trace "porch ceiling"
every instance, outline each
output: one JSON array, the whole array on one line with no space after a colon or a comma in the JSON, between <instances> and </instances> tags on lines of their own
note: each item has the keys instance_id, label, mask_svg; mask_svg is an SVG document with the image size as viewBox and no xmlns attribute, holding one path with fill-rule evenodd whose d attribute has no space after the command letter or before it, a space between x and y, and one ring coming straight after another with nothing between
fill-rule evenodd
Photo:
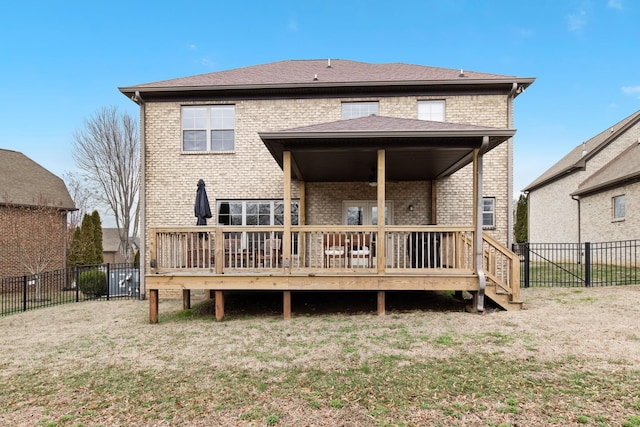
<instances>
[{"instance_id":1,"label":"porch ceiling","mask_svg":"<svg viewBox=\"0 0 640 427\"><path fill-rule=\"evenodd\" d=\"M261 132L260 136L278 164L283 167L283 151L292 152L292 177L309 182L336 182L369 181L376 170L377 149L386 149L386 178L390 181L432 180L453 173L471 162L474 148L480 148L484 137L488 137L489 143L487 151L494 148L514 135L515 129L492 128L452 123L370 116L361 118L321 124L274 132Z\"/></svg>"}]
</instances>

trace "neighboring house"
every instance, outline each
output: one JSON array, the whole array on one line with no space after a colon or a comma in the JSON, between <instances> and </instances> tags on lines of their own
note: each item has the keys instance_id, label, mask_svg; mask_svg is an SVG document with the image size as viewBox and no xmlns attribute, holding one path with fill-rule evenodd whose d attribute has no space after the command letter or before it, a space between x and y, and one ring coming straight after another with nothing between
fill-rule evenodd
<instances>
[{"instance_id":1,"label":"neighboring house","mask_svg":"<svg viewBox=\"0 0 640 427\"><path fill-rule=\"evenodd\" d=\"M76 209L62 179L56 176L20 152L0 148L0 276L14 276L64 268L66 263L66 245L67 213Z\"/></svg>"},{"instance_id":2,"label":"neighboring house","mask_svg":"<svg viewBox=\"0 0 640 427\"><path fill-rule=\"evenodd\" d=\"M640 194L638 179L640 172L640 153L637 146L640 141L640 112L639 110L590 139L579 145L524 189L528 195L529 241L537 243L567 243L600 242L640 238L640 219L637 214Z\"/></svg>"},{"instance_id":3,"label":"neighboring house","mask_svg":"<svg viewBox=\"0 0 640 427\"><path fill-rule=\"evenodd\" d=\"M290 307L290 290L378 290L380 312L384 312L384 290L439 289L467 290L478 296L478 308L482 309L486 281L490 287L504 275L505 294L517 301L517 288L510 257L513 160L513 102L535 79L399 63L375 64L343 60L292 60L120 88L121 92L141 106L143 176L141 198L143 208L141 261L145 267L145 284L151 300L151 320L157 312L158 291L175 290L204 289L216 292L221 318L223 289L268 289L284 291L285 317ZM195 227L194 202L198 179L205 181L213 216L206 226Z\"/></svg>"},{"instance_id":4,"label":"neighboring house","mask_svg":"<svg viewBox=\"0 0 640 427\"><path fill-rule=\"evenodd\" d=\"M103 257L105 263L122 263L131 262L134 260L127 261L124 250L122 246L118 230L117 228L102 228L102 237ZM130 237L130 252L133 257L138 250L138 246L139 242L137 238Z\"/></svg>"}]
</instances>

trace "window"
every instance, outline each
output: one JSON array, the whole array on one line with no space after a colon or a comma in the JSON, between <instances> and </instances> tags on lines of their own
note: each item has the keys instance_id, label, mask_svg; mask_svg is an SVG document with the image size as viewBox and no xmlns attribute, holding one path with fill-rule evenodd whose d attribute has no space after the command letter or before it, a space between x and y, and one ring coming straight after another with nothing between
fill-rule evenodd
<instances>
[{"instance_id":1,"label":"window","mask_svg":"<svg viewBox=\"0 0 640 427\"><path fill-rule=\"evenodd\" d=\"M349 119L374 115L378 115L378 102L343 102L342 105L342 119Z\"/></svg>"},{"instance_id":2,"label":"window","mask_svg":"<svg viewBox=\"0 0 640 427\"><path fill-rule=\"evenodd\" d=\"M418 101L418 119L422 120L437 121L445 121L445 101Z\"/></svg>"},{"instance_id":3,"label":"window","mask_svg":"<svg viewBox=\"0 0 640 427\"><path fill-rule=\"evenodd\" d=\"M182 113L183 151L198 151L203 152L207 151L224 152L234 151L235 147L235 105L213 105L211 106L182 106Z\"/></svg>"},{"instance_id":4,"label":"window","mask_svg":"<svg viewBox=\"0 0 640 427\"><path fill-rule=\"evenodd\" d=\"M284 225L284 204L282 200L248 200L226 201L217 201L218 225L252 226L259 225L271 226ZM292 201L291 211L292 215L292 225L298 225L298 201Z\"/></svg>"},{"instance_id":5,"label":"window","mask_svg":"<svg viewBox=\"0 0 640 427\"><path fill-rule=\"evenodd\" d=\"M485 228L490 228L495 227L495 198L491 197L483 197L482 221L482 226Z\"/></svg>"},{"instance_id":6,"label":"window","mask_svg":"<svg viewBox=\"0 0 640 427\"><path fill-rule=\"evenodd\" d=\"M625 195L620 195L612 198L613 212L613 220L623 220L625 217Z\"/></svg>"}]
</instances>

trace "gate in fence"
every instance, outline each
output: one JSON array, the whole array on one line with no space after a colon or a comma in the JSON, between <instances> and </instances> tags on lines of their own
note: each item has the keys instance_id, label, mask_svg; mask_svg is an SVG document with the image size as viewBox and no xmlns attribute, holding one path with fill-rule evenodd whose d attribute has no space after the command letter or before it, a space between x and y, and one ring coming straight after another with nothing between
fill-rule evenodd
<instances>
[{"instance_id":1,"label":"gate in fence","mask_svg":"<svg viewBox=\"0 0 640 427\"><path fill-rule=\"evenodd\" d=\"M521 278L521 287L579 287L625 285L640 283L639 240L622 241L591 243L527 243L515 244L512 250L520 256Z\"/></svg>"}]
</instances>

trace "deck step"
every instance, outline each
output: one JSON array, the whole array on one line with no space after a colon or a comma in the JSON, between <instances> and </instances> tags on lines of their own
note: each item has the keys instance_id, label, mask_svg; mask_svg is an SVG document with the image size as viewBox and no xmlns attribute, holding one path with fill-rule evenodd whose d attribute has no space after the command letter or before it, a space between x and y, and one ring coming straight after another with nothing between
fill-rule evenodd
<instances>
[{"instance_id":1,"label":"deck step","mask_svg":"<svg viewBox=\"0 0 640 427\"><path fill-rule=\"evenodd\" d=\"M505 293L503 289L497 286L493 283L489 282L486 286L485 291L485 295L502 308L508 311L518 310L522 309L522 301L512 301L511 296L507 293Z\"/></svg>"}]
</instances>

